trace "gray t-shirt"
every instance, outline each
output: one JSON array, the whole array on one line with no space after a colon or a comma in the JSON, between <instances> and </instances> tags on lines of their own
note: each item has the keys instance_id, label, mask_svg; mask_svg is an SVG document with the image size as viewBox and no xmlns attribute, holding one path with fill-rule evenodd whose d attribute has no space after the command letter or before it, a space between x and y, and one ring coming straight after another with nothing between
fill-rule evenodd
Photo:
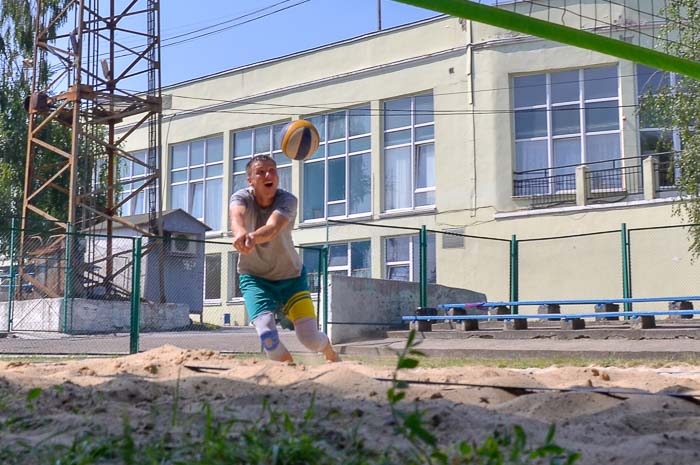
<instances>
[{"instance_id":1,"label":"gray t-shirt","mask_svg":"<svg viewBox=\"0 0 700 465\"><path fill-rule=\"evenodd\" d=\"M302 261L294 246L292 239L292 231L297 213L298 200L294 195L282 189L278 189L273 203L267 208L260 207L255 200L252 187L248 187L237 191L231 196L230 205L240 205L246 208L244 219L247 231L252 232L266 224L271 215L275 210L289 220L287 226L272 240L263 244L259 244L248 254L239 254L238 267L238 272L242 274L248 274L270 280L277 280L293 278L300 276L302 267Z\"/></svg>"}]
</instances>

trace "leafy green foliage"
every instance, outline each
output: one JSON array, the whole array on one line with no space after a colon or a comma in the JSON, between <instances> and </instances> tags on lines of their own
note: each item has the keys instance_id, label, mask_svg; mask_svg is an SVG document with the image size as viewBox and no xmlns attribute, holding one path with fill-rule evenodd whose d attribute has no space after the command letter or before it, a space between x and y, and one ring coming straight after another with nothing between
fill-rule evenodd
<instances>
[{"instance_id":1,"label":"leafy green foliage","mask_svg":"<svg viewBox=\"0 0 700 465\"><path fill-rule=\"evenodd\" d=\"M5 218L19 217L21 212L25 171L28 128L28 116L24 106L24 101L30 94L32 62L34 58L34 2L30 0L3 0L0 4L0 217ZM33 203L58 218L65 218L66 200L65 194L50 188ZM70 132L67 128L56 125L48 125L41 133L41 139L58 147L70 147ZM68 0L43 0L42 5L48 17L52 17L63 9ZM64 161L60 155L44 150L37 152L37 165L48 165L57 161ZM47 65L40 68L37 78L37 87L42 88L47 85L51 76ZM53 37L57 28L61 26L65 19L61 19L50 26L47 37ZM55 181L66 188L68 180L65 175Z\"/></svg>"},{"instance_id":2,"label":"leafy green foliage","mask_svg":"<svg viewBox=\"0 0 700 465\"><path fill-rule=\"evenodd\" d=\"M27 405L28 410L33 410L35 401L41 394L43 389L39 388L34 388L30 390L29 390L26 397Z\"/></svg>"},{"instance_id":3,"label":"leafy green foliage","mask_svg":"<svg viewBox=\"0 0 700 465\"><path fill-rule=\"evenodd\" d=\"M655 94L644 96L641 103L641 111L648 127L665 128L668 141L671 131L675 131L680 137L682 151L676 161L680 173L675 183L684 200L675 204L673 212L682 217L690 224L700 224L700 135L695 129L700 116L700 81L684 76L678 76L676 83L661 89ZM677 39L664 42L664 51L672 55L695 61L700 60L700 6L696 0L668 0L662 14L667 17L664 34ZM691 241L691 251L696 259L700 256L700 227L691 227L689 232ZM658 147L661 151L669 147Z\"/></svg>"}]
</instances>

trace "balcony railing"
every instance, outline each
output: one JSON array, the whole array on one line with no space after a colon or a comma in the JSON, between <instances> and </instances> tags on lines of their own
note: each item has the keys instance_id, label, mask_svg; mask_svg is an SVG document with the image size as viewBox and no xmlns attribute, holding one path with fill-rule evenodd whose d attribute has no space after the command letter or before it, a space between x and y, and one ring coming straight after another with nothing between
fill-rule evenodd
<instances>
[{"instance_id":1,"label":"balcony railing","mask_svg":"<svg viewBox=\"0 0 700 465\"><path fill-rule=\"evenodd\" d=\"M514 172L513 189L514 197L525 197L530 199L532 208L549 208L561 205L573 205L577 204L576 179L576 171L578 166L585 166L583 181L585 185L585 203L599 203L619 201L636 196L641 198L644 194L644 181L643 160L651 155L646 156L606 160L581 164L565 165L551 168ZM656 158L655 166L658 189L666 191L674 188L675 178L674 153L660 153L652 155Z\"/></svg>"},{"instance_id":2,"label":"balcony railing","mask_svg":"<svg viewBox=\"0 0 700 465\"><path fill-rule=\"evenodd\" d=\"M678 174L679 166L678 160L680 153L676 151L653 154L657 159L656 172L658 183L656 190L658 192L664 192L677 189Z\"/></svg>"},{"instance_id":3,"label":"balcony railing","mask_svg":"<svg viewBox=\"0 0 700 465\"><path fill-rule=\"evenodd\" d=\"M586 171L586 181L588 188L588 194L587 199L594 202L623 200L631 195L643 194L643 186L642 165L623 166L612 168Z\"/></svg>"},{"instance_id":4,"label":"balcony railing","mask_svg":"<svg viewBox=\"0 0 700 465\"><path fill-rule=\"evenodd\" d=\"M550 170L533 170L519 173L514 173L516 177L514 180L514 195L517 197L527 197L531 198L531 204L533 208L544 208L572 203L575 203L575 194L576 184L575 173L547 175ZM519 175L527 177L518 179Z\"/></svg>"}]
</instances>

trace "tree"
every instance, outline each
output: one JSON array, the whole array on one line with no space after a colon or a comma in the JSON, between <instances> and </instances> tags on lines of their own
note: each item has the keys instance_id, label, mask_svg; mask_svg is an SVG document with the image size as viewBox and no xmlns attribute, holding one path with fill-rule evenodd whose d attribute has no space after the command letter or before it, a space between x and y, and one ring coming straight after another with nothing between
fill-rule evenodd
<instances>
[{"instance_id":1,"label":"tree","mask_svg":"<svg viewBox=\"0 0 700 465\"><path fill-rule=\"evenodd\" d=\"M24 105L25 98L30 94L30 77L32 66L35 12L31 5L37 3L30 0L1 0L0 5L0 213L1 223L9 222L9 218L19 217L21 213L26 157L28 118ZM44 199L46 210L57 212L65 209L65 199L55 194ZM45 0L42 2L47 15L52 16L62 9L69 0ZM69 140L69 131L65 128L51 128L49 140L62 141ZM45 66L37 77L40 85L47 84L51 74ZM61 22L56 22L48 33L50 38L61 25Z\"/></svg>"},{"instance_id":2,"label":"tree","mask_svg":"<svg viewBox=\"0 0 700 465\"><path fill-rule=\"evenodd\" d=\"M678 134L681 142L681 152L674 157L679 173L676 184L682 199L674 205L674 214L681 216L689 224L700 224L700 133L694 129L700 116L700 81L684 76L679 75L675 82L670 82L653 95L643 96L641 110L645 118L650 118L654 127L667 128L666 132L674 131ZM674 40L664 41L664 52L693 61L700 61L700 6L696 0L669 0L663 12L666 22L663 32ZM691 227L689 231L691 244L691 252L695 258L700 257L700 227Z\"/></svg>"}]
</instances>

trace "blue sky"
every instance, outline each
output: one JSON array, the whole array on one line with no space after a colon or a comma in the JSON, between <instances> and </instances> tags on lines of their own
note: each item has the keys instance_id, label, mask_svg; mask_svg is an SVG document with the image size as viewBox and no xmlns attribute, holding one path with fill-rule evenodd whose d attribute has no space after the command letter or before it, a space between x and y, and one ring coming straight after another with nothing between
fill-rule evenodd
<instances>
[{"instance_id":1,"label":"blue sky","mask_svg":"<svg viewBox=\"0 0 700 465\"><path fill-rule=\"evenodd\" d=\"M311 48L360 35L377 30L377 0L250 0L203 0L195 1L169 0L161 2L161 41L162 84L167 85ZM435 16L437 13L390 0L381 0L383 29ZM229 27L229 29L199 38L192 37ZM271 13L282 8L289 8L283 11ZM184 40L184 42L170 45L167 44ZM235 25L250 20L247 24Z\"/></svg>"}]
</instances>

